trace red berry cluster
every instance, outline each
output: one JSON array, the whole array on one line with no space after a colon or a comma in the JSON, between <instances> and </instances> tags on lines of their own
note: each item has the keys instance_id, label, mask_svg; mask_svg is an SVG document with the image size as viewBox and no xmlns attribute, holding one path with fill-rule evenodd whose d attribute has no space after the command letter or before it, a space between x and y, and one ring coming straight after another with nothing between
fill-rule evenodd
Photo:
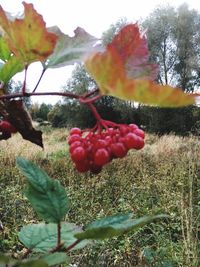
<instances>
[{"instance_id":1,"label":"red berry cluster","mask_svg":"<svg viewBox=\"0 0 200 267\"><path fill-rule=\"evenodd\" d=\"M16 133L17 131L16 129L9 121L5 120L1 120L0 123L0 132L5 132L10 134L12 133Z\"/></svg>"},{"instance_id":2,"label":"red berry cluster","mask_svg":"<svg viewBox=\"0 0 200 267\"><path fill-rule=\"evenodd\" d=\"M97 131L91 130L86 134L78 128L72 128L70 131L70 135L68 139L68 143L70 147L69 151L72 159L75 164L76 168L79 172L85 172L90 171L93 173L99 173L102 169L103 166L115 158L123 158L127 153L129 149L136 149L138 150L144 148L144 139L145 135L143 131L139 129L137 125L133 124L125 125L115 124L115 127L107 127L103 130L101 129Z\"/></svg>"}]
</instances>

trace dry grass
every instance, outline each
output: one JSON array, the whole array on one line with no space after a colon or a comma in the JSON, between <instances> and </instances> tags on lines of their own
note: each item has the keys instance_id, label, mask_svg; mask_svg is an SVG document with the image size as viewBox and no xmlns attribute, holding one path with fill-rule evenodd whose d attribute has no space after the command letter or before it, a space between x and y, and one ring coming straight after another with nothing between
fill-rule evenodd
<instances>
[{"instance_id":1,"label":"dry grass","mask_svg":"<svg viewBox=\"0 0 200 267\"><path fill-rule=\"evenodd\" d=\"M41 156L45 157L47 155L60 150L67 149L66 140L66 136L67 138L68 131L66 130L61 131L60 129L56 129L56 130L51 131L51 133L44 133L43 135L43 139L44 149L30 142L23 139L20 134L16 134L11 138L5 141L5 140L1 141L0 144L0 153L3 155L4 159L6 155L6 157L7 163L15 161L16 156L21 156L26 158L35 160L34 159Z\"/></svg>"}]
</instances>

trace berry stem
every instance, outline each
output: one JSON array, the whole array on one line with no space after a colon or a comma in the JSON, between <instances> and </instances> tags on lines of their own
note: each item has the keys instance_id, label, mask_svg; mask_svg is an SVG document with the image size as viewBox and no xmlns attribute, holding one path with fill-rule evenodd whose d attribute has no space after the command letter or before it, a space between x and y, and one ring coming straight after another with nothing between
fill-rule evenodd
<instances>
[{"instance_id":1,"label":"berry stem","mask_svg":"<svg viewBox=\"0 0 200 267\"><path fill-rule=\"evenodd\" d=\"M95 106L90 102L87 102L89 103L85 103L88 105L92 112L94 116L98 122L101 122L102 119L97 110Z\"/></svg>"}]
</instances>

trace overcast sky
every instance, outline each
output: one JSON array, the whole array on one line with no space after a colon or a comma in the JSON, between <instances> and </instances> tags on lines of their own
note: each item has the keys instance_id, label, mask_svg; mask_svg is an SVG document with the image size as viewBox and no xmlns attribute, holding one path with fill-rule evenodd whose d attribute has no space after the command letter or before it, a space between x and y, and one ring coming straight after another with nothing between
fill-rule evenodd
<instances>
[{"instance_id":1,"label":"overcast sky","mask_svg":"<svg viewBox=\"0 0 200 267\"><path fill-rule=\"evenodd\" d=\"M132 0L74 0L69 1L61 0L34 0L25 2L33 3L36 10L41 14L42 14L47 26L58 25L63 32L72 36L73 35L73 31L78 25L91 34L97 37L101 37L102 32L106 31L110 25L116 22L119 18L126 17L130 21L135 22L146 17L159 5L164 5L169 4L176 7L185 2L189 5L189 7L200 11L200 5L198 0L189 0L185 1L181 0L140 0L136 1ZM58 69L48 70L43 79L38 90L42 91L49 90L57 91L60 90L61 86L65 84L71 73L72 67L66 67ZM0 0L0 3L4 10L9 12L16 13L23 10L22 0ZM28 76L28 85L30 89L33 88L37 80L41 70L38 64L34 63L30 68ZM53 96L47 98L37 97L31 98L35 101L49 103L49 102L54 103L59 99ZM22 79L22 74L19 74L15 77L17 81Z\"/></svg>"}]
</instances>

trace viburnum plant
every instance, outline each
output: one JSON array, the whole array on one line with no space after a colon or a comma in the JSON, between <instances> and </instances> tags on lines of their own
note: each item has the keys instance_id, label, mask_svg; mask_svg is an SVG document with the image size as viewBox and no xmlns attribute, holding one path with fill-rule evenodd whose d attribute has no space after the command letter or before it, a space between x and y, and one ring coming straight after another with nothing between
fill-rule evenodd
<instances>
[{"instance_id":1,"label":"viburnum plant","mask_svg":"<svg viewBox=\"0 0 200 267\"><path fill-rule=\"evenodd\" d=\"M195 94L185 94L180 88L173 88L168 85L163 86L154 82L158 70L157 65L148 62L149 53L145 34L141 33L137 24L130 24L124 27L114 38L112 42L105 47L98 44L98 40L79 27L74 32L74 37L70 37L61 32L57 26L47 28L42 16L37 13L32 4L24 3L24 16L14 17L0 7L0 134L1 140L10 138L14 133L19 132L23 138L43 147L42 132L34 129L30 116L23 103L23 98L41 95L58 95L74 99L88 106L92 111L96 119L96 124L92 129L84 130L77 128L72 128L67 138L70 154L77 171L99 173L104 165L116 158L123 158L130 149L143 149L145 133L133 123L128 125L116 123L102 119L96 110L94 102L104 95L111 95L126 100L131 100L146 104L164 107L178 107L195 103ZM28 249L17 261L8 255L0 255L0 262L6 266L52 266L68 262L67 254L70 250L79 249L88 244L92 245L92 240L101 240L120 235L138 228L154 220L167 217L166 215L150 215L135 219L132 214L118 214L98 220L82 228L72 223L61 222L69 210L69 201L65 190L57 180L52 179L42 170L33 163L25 159L17 158L17 165L20 170L27 178L27 186L25 194L37 214L44 223L26 225L19 231L19 241ZM83 62L86 69L96 82L97 87L90 89L88 93L81 95L65 92L56 91L38 92L38 86L45 72L50 68L57 68L73 64L76 62ZM29 67L33 62L41 62L43 70L33 91L27 91L26 80ZM25 75L20 93L7 93L8 83L15 74L24 70Z\"/></svg>"}]
</instances>

